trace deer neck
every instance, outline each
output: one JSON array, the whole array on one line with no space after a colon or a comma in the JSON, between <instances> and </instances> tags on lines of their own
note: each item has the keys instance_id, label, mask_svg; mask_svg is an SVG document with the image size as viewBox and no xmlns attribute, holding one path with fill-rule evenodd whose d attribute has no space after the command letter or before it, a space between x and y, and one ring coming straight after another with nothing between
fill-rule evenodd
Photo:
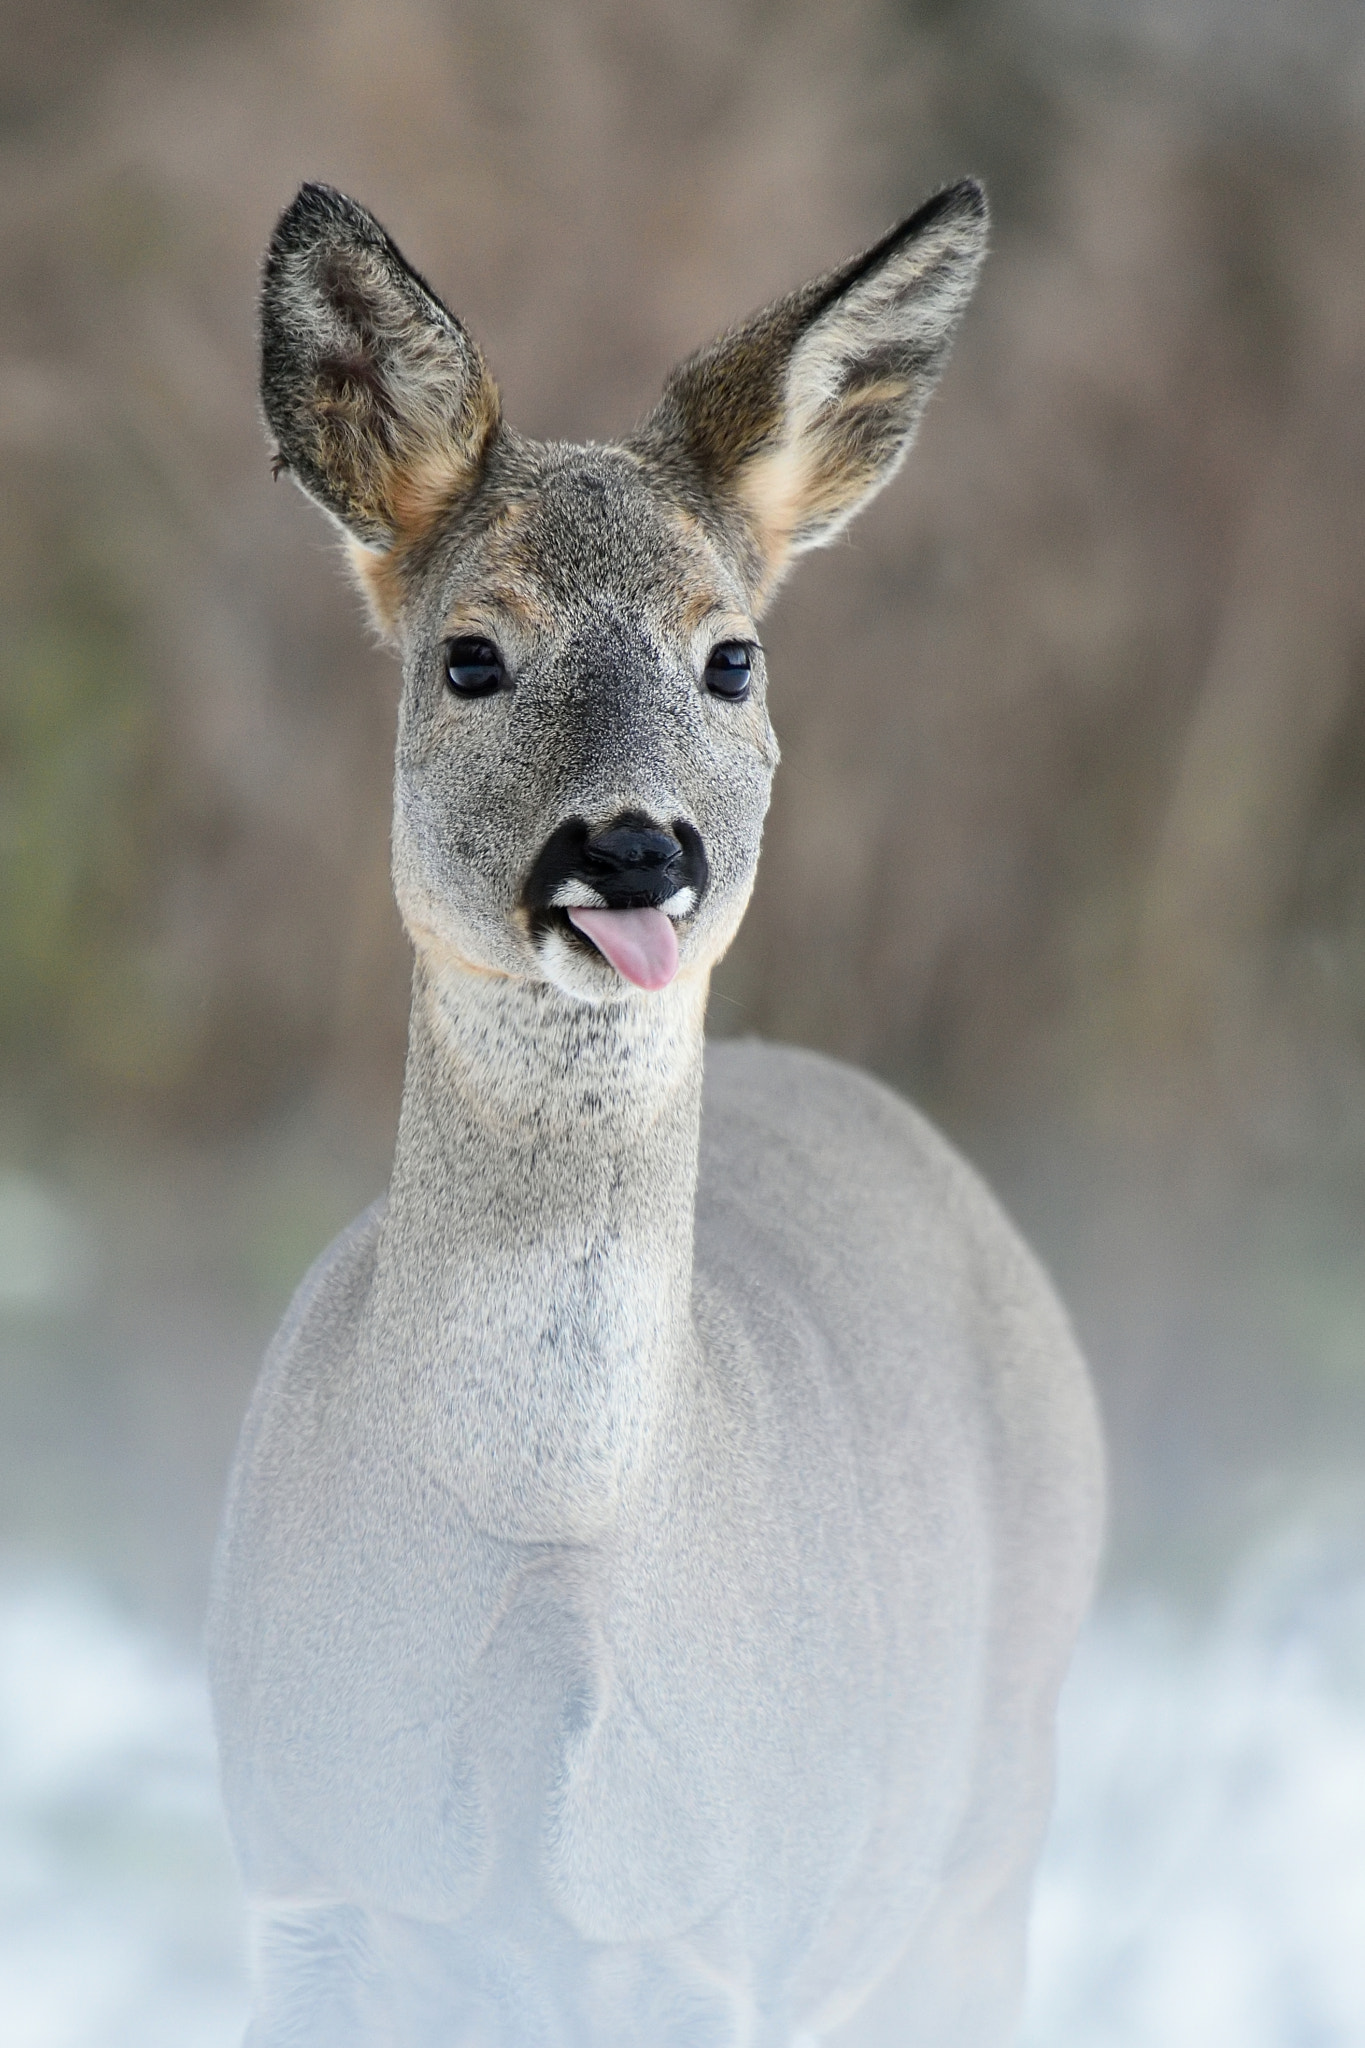
<instances>
[{"instance_id":1,"label":"deer neck","mask_svg":"<svg viewBox=\"0 0 1365 2048\"><path fill-rule=\"evenodd\" d=\"M589 1540L607 1532L647 1470L684 1398L695 1349L690 1308L706 980L685 977L653 996L595 1008L550 988L418 960L399 1139L364 1336L367 1366L388 1388L409 1443L422 1443L473 1521L492 1533L528 1541Z\"/></svg>"}]
</instances>

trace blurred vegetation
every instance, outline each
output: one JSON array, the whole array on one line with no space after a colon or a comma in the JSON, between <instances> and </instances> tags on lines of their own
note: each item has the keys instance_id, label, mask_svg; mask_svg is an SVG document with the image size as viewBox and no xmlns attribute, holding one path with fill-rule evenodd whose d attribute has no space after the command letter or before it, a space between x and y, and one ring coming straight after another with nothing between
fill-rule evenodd
<instances>
[{"instance_id":1,"label":"blurred vegetation","mask_svg":"<svg viewBox=\"0 0 1365 2048\"><path fill-rule=\"evenodd\" d=\"M1168 1506L1194 1464L1234 1457L1226 1403L1243 1398L1272 1460L1296 1401L1347 1446L1365 1400L1365 498L1365 15L1347 0L843 0L385 0L11 0L0 106L0 454L0 1143L28 1166L96 1147L105 1161L217 1157L241 1201L224 1226L245 1298L278 1300L356 1187L379 1181L401 1075L408 963L385 872L394 679L346 589L323 521L270 474L255 412L254 280L271 221L303 176L329 177L370 203L480 336L523 430L581 436L618 432L647 407L670 363L724 323L866 242L939 182L974 169L991 185L996 247L955 359L907 472L838 548L803 565L766 628L784 758L753 910L717 985L712 1026L801 1040L867 1063L917 1095L986 1161L1059 1270L1096 1358L1131 1495Z\"/></svg>"},{"instance_id":2,"label":"blurred vegetation","mask_svg":"<svg viewBox=\"0 0 1365 2048\"><path fill-rule=\"evenodd\" d=\"M152 1037L143 1005L129 1018L130 929L152 868L146 817L155 798L155 718L126 617L74 578L47 616L32 621L6 650L0 754L6 867L12 882L0 899L0 941L7 967L0 1012L7 1039L31 1059L85 1065L114 1075Z\"/></svg>"}]
</instances>

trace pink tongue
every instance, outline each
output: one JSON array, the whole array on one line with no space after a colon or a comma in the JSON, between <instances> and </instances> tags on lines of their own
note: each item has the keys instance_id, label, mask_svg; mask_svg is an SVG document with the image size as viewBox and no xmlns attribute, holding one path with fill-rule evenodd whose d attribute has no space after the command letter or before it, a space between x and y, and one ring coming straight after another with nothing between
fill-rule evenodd
<instances>
[{"instance_id":1,"label":"pink tongue","mask_svg":"<svg viewBox=\"0 0 1365 2048\"><path fill-rule=\"evenodd\" d=\"M678 949L673 925L663 912L655 908L611 909L573 906L566 911L571 922L584 933L623 977L643 989L654 990L668 985L678 969Z\"/></svg>"}]
</instances>

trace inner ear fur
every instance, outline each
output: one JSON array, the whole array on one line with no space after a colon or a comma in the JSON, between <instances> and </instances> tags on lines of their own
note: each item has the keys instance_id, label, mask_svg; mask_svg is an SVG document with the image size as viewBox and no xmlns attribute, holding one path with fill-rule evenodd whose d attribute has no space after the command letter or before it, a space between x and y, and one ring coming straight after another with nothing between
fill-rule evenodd
<instances>
[{"instance_id":1,"label":"inner ear fur","mask_svg":"<svg viewBox=\"0 0 1365 2048\"><path fill-rule=\"evenodd\" d=\"M500 395L471 336L414 269L369 212L330 186L309 183L280 218L266 255L261 304L261 397L278 464L339 522L355 544L351 557L383 625L393 625L395 571L440 518L473 489L501 419Z\"/></svg>"},{"instance_id":2,"label":"inner ear fur","mask_svg":"<svg viewBox=\"0 0 1365 2048\"><path fill-rule=\"evenodd\" d=\"M756 605L767 599L793 555L828 542L891 477L908 450L971 293L986 248L987 210L983 187L968 179L937 195L856 260L771 305L683 362L669 377L660 403L632 443L702 517L719 524L739 555Z\"/></svg>"}]
</instances>

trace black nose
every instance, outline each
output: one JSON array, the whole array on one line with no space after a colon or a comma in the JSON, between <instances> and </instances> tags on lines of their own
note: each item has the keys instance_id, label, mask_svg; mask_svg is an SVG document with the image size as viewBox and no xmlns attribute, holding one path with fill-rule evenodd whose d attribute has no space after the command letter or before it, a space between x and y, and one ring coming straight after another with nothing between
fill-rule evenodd
<instances>
[{"instance_id":1,"label":"black nose","mask_svg":"<svg viewBox=\"0 0 1365 2048\"><path fill-rule=\"evenodd\" d=\"M689 914L700 903L708 887L709 871L703 843L697 827L682 817L663 824L642 812L621 812L594 832L583 818L569 818L555 828L538 855L524 883L521 901L530 914L533 933L564 917L564 905L584 902L583 885L589 887L588 903L615 909L662 906L689 890L690 902L676 904L679 914Z\"/></svg>"},{"instance_id":2,"label":"black nose","mask_svg":"<svg viewBox=\"0 0 1365 2048\"><path fill-rule=\"evenodd\" d=\"M668 867L681 858L683 850L678 840L672 833L649 827L618 825L588 837L583 850L587 868L612 876L627 872L652 872Z\"/></svg>"}]
</instances>

